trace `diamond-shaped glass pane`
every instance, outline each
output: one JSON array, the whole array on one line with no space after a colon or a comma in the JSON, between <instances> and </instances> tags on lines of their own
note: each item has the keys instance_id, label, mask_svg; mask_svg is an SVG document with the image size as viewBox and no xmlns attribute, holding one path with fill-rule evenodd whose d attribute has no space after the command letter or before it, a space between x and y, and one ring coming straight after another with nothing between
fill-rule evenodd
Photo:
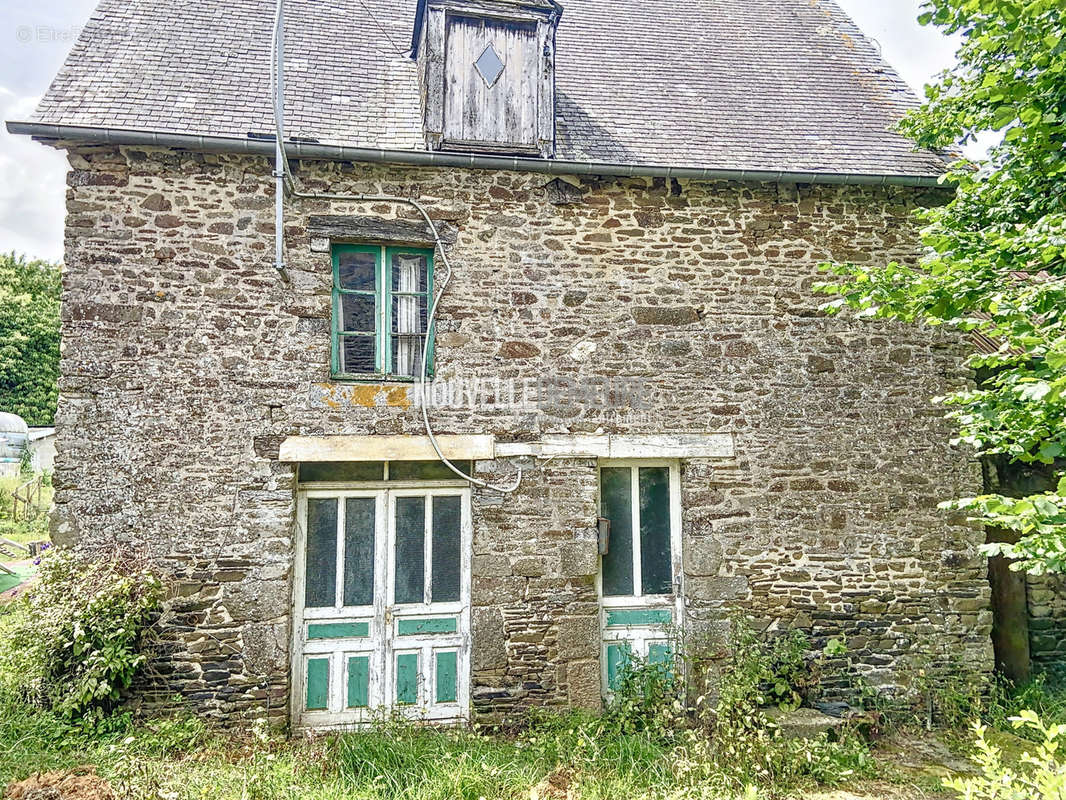
<instances>
[{"instance_id":1,"label":"diamond-shaped glass pane","mask_svg":"<svg viewBox=\"0 0 1066 800\"><path fill-rule=\"evenodd\" d=\"M490 43L474 64L476 69L488 86L492 86L500 76L505 66Z\"/></svg>"}]
</instances>

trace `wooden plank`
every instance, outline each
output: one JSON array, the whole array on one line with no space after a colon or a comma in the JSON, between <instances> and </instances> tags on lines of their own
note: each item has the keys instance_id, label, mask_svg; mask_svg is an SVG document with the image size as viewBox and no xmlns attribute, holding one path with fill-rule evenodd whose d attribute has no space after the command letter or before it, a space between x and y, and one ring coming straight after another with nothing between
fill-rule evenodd
<instances>
[{"instance_id":1,"label":"wooden plank","mask_svg":"<svg viewBox=\"0 0 1066 800\"><path fill-rule=\"evenodd\" d=\"M732 433L676 433L619 435L613 434L589 435L545 435L535 442L497 443L494 451L498 457L513 457L529 455L540 456L646 459L732 458L736 455Z\"/></svg>"},{"instance_id":2,"label":"wooden plank","mask_svg":"<svg viewBox=\"0 0 1066 800\"><path fill-rule=\"evenodd\" d=\"M286 462L424 460L437 460L437 456L428 437L414 436L333 435L329 436L293 436L285 439L279 449L279 461ZM475 435L443 435L435 437L443 453L448 459L477 460L492 460L495 456L495 440L492 434Z\"/></svg>"},{"instance_id":3,"label":"wooden plank","mask_svg":"<svg viewBox=\"0 0 1066 800\"><path fill-rule=\"evenodd\" d=\"M609 458L732 458L734 454L734 445L732 433L665 433L655 434L610 435Z\"/></svg>"},{"instance_id":4,"label":"wooden plank","mask_svg":"<svg viewBox=\"0 0 1066 800\"><path fill-rule=\"evenodd\" d=\"M445 11L441 8L430 7L426 12L425 39L420 50L425 71L422 95L424 106L424 123L427 145L435 149L439 146L443 130L444 100L446 95L444 81L445 59Z\"/></svg>"}]
</instances>

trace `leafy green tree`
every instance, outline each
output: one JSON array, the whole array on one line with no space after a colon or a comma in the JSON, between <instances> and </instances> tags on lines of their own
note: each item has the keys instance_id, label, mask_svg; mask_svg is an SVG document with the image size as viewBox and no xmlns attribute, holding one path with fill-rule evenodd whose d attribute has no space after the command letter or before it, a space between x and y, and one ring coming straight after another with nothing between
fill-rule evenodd
<instances>
[{"instance_id":1,"label":"leafy green tree","mask_svg":"<svg viewBox=\"0 0 1066 800\"><path fill-rule=\"evenodd\" d=\"M941 148L964 145L985 132L999 132L998 142L982 160L955 159L945 177L957 187L949 204L920 211L925 254L917 266L892 263L875 268L846 264L826 265L826 270L848 279L819 289L838 295L824 307L831 313L850 306L862 316L890 318L923 325L946 325L990 338L999 348L990 356L974 348L968 363L986 377L977 388L940 398L958 429L958 439L982 455L1008 459L1014 463L1046 464L1060 476L1066 447L1066 157L1066 5L1060 0L928 0L918 21L963 36L957 64L926 89L926 102L907 116L900 129L922 147ZM1058 480L1057 490L1020 497L993 495L951 500L944 507L964 510L985 523L1014 531L1018 542L986 545L986 552L1021 559L1015 567L1033 572L1066 570L1066 480Z\"/></svg>"},{"instance_id":2,"label":"leafy green tree","mask_svg":"<svg viewBox=\"0 0 1066 800\"><path fill-rule=\"evenodd\" d=\"M27 261L23 255L0 254L0 410L19 414L31 425L48 425L52 423L56 409L60 335L60 266L40 260Z\"/></svg>"}]
</instances>

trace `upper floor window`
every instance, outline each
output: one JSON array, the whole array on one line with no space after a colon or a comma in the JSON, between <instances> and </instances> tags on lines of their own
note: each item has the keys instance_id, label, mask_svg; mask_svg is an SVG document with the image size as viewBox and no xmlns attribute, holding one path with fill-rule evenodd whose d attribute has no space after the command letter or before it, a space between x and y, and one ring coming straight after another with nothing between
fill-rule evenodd
<instances>
[{"instance_id":1,"label":"upper floor window","mask_svg":"<svg viewBox=\"0 0 1066 800\"><path fill-rule=\"evenodd\" d=\"M432 333L427 330L429 301L432 296L433 252L427 249L370 245L336 244L332 247L333 280L331 325L332 329L331 371L334 378L371 379L410 379L419 375L423 350L427 349L427 375L432 371Z\"/></svg>"},{"instance_id":2,"label":"upper floor window","mask_svg":"<svg viewBox=\"0 0 1066 800\"><path fill-rule=\"evenodd\" d=\"M421 107L426 146L433 150L510 153L551 158L555 151L555 40L562 7L554 0L419 0L413 39L413 57L418 60Z\"/></svg>"}]
</instances>

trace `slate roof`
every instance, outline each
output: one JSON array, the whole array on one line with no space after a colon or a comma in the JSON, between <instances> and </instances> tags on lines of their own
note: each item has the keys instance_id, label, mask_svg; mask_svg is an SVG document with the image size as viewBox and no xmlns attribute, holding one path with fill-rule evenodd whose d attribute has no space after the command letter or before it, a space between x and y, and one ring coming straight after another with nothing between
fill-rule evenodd
<instances>
[{"instance_id":1,"label":"slate roof","mask_svg":"<svg viewBox=\"0 0 1066 800\"><path fill-rule=\"evenodd\" d=\"M828 0L563 0L564 11L557 35L557 160L730 169L809 171L871 175L936 176L945 162L935 153L914 151L910 142L890 131L893 122L917 99L847 16ZM42 123L242 138L271 132L269 68L273 0L102 0L31 120ZM286 134L329 144L396 150L423 150L416 67L407 55L417 0L287 0Z\"/></svg>"}]
</instances>

